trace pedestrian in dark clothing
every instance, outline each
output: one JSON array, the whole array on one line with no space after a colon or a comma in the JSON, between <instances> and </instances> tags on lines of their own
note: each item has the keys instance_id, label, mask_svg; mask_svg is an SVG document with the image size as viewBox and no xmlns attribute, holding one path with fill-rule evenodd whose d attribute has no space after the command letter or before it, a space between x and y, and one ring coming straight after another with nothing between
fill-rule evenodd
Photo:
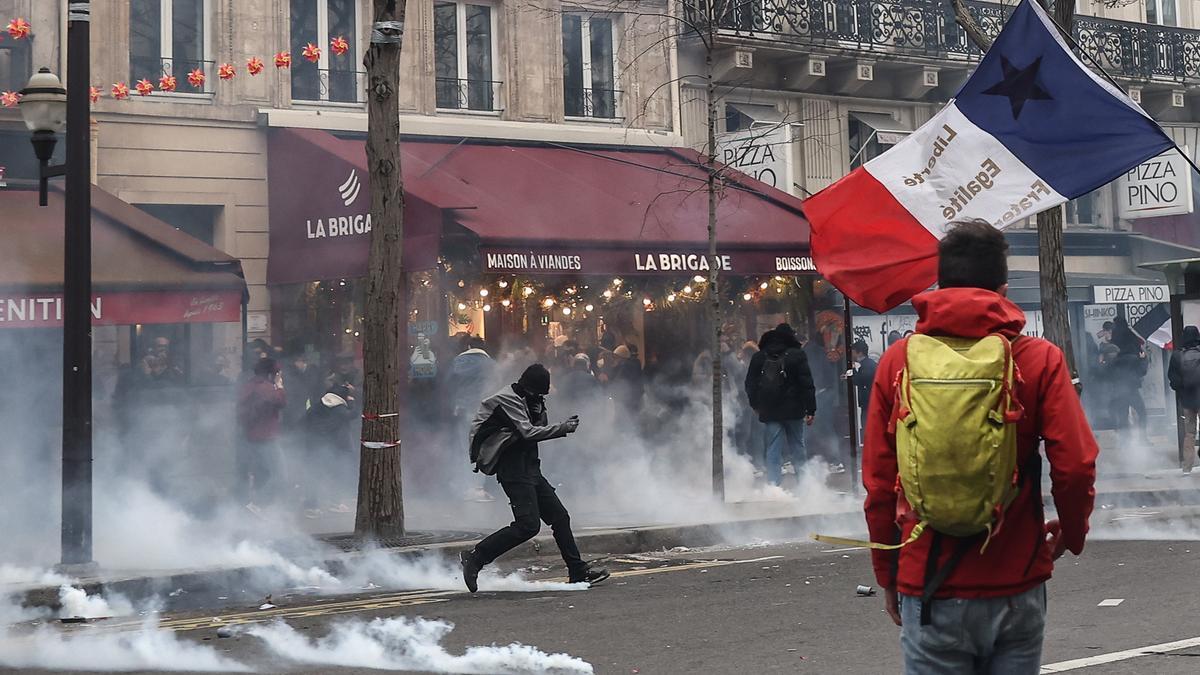
<instances>
[{"instance_id":1,"label":"pedestrian in dark clothing","mask_svg":"<svg viewBox=\"0 0 1200 675\"><path fill-rule=\"evenodd\" d=\"M273 358L263 358L254 363L254 376L243 384L238 401L238 418L241 434L237 457L238 471L238 496L251 511L258 511L259 501L267 502L274 497L272 493L281 482L282 464L278 444L283 410L286 405L286 397L279 368Z\"/></svg>"},{"instance_id":2,"label":"pedestrian in dark clothing","mask_svg":"<svg viewBox=\"0 0 1200 675\"><path fill-rule=\"evenodd\" d=\"M614 400L618 406L626 411L635 413L640 410L645 388L644 379L641 363L633 354L630 348L624 344L614 349L615 362L612 366L609 385Z\"/></svg>"},{"instance_id":3,"label":"pedestrian in dark clothing","mask_svg":"<svg viewBox=\"0 0 1200 675\"><path fill-rule=\"evenodd\" d=\"M1198 455L1196 445L1197 425L1200 420L1200 330L1195 326L1186 326L1183 331L1179 346L1172 355L1168 368L1168 380L1171 387L1176 393L1177 405L1180 411L1180 423L1182 430L1182 444L1179 454L1181 467L1185 473L1190 473L1196 464Z\"/></svg>"},{"instance_id":4,"label":"pedestrian in dark clothing","mask_svg":"<svg viewBox=\"0 0 1200 675\"><path fill-rule=\"evenodd\" d=\"M352 435L353 425L360 413L355 390L352 385L344 384L331 388L313 403L305 415L302 426L309 460L309 474L306 480L308 487L305 502L306 516L315 517L319 515L320 499L331 496L331 489L346 490L349 485L349 477L357 474L357 448Z\"/></svg>"},{"instance_id":5,"label":"pedestrian in dark clothing","mask_svg":"<svg viewBox=\"0 0 1200 675\"><path fill-rule=\"evenodd\" d=\"M1111 374L1114 387L1112 402L1113 407L1112 414L1118 429L1126 429L1129 425L1129 412L1131 408L1137 417L1136 428L1142 441L1146 440L1146 408L1141 392L1142 381L1147 371L1147 360L1144 348L1144 341L1130 329L1125 319L1118 317L1113 321L1112 343L1119 351L1116 359L1110 362Z\"/></svg>"},{"instance_id":6,"label":"pedestrian in dark clothing","mask_svg":"<svg viewBox=\"0 0 1200 675\"><path fill-rule=\"evenodd\" d=\"M551 526L556 544L568 569L570 583L599 583L610 576L604 568L592 568L582 560L570 526L570 516L551 485L542 474L538 448L539 441L562 438L576 431L580 420L574 416L558 424L549 425L545 399L550 390L550 372L539 363L526 369L517 382L484 400L472 425L470 456L478 472L495 475L509 499L514 518L510 525L497 531L460 556L465 583L471 592L477 592L477 577L481 569L508 551L536 536L540 529L540 521Z\"/></svg>"},{"instance_id":7,"label":"pedestrian in dark clothing","mask_svg":"<svg viewBox=\"0 0 1200 675\"><path fill-rule=\"evenodd\" d=\"M852 345L852 356L854 364L852 375L852 381L856 389L856 396L860 414L860 440L862 430L865 426L865 416L868 406L870 393L875 377L877 366L876 362L869 357L869 348L865 341L859 340Z\"/></svg>"},{"instance_id":8,"label":"pedestrian in dark clothing","mask_svg":"<svg viewBox=\"0 0 1200 675\"><path fill-rule=\"evenodd\" d=\"M307 355L301 351L291 354L283 366L282 378L289 394L287 404L283 416L284 425L290 430L296 429L303 421L308 410L312 408L323 392L320 373L308 360Z\"/></svg>"},{"instance_id":9,"label":"pedestrian in dark clothing","mask_svg":"<svg viewBox=\"0 0 1200 675\"><path fill-rule=\"evenodd\" d=\"M797 471L807 460L804 437L805 426L813 423L816 410L816 393L807 357L791 326L785 323L763 335L759 343L760 351L752 357L745 381L745 387L751 406L766 425L765 460L767 480L778 486L782 479L782 459L786 448Z\"/></svg>"},{"instance_id":10,"label":"pedestrian in dark clothing","mask_svg":"<svg viewBox=\"0 0 1200 675\"><path fill-rule=\"evenodd\" d=\"M570 370L562 377L561 393L564 399L579 407L591 405L600 388L599 383L591 370L591 361L587 355L581 353L575 355L571 362Z\"/></svg>"}]
</instances>

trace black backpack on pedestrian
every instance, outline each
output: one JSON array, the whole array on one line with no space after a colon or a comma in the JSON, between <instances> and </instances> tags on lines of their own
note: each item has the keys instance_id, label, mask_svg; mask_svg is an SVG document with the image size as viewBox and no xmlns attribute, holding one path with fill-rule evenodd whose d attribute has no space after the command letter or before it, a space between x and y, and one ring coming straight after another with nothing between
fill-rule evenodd
<instances>
[{"instance_id":1,"label":"black backpack on pedestrian","mask_svg":"<svg viewBox=\"0 0 1200 675\"><path fill-rule=\"evenodd\" d=\"M1180 372L1183 387L1190 389L1200 388L1200 349L1194 348L1183 349L1180 355Z\"/></svg>"},{"instance_id":2,"label":"black backpack on pedestrian","mask_svg":"<svg viewBox=\"0 0 1200 675\"><path fill-rule=\"evenodd\" d=\"M788 378L786 370L786 360L787 350L776 354L768 353L762 365L761 374L758 390L759 399L776 400L786 392L788 385Z\"/></svg>"}]
</instances>

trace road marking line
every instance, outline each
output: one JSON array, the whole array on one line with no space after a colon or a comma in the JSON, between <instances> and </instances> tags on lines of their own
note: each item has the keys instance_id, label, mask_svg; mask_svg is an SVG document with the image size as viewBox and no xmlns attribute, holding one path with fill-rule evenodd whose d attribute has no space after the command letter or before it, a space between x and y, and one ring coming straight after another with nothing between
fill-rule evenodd
<instances>
[{"instance_id":1,"label":"road marking line","mask_svg":"<svg viewBox=\"0 0 1200 675\"><path fill-rule=\"evenodd\" d=\"M867 547L859 546L849 547L827 550L821 551L824 553L838 553L861 550L865 550Z\"/></svg>"},{"instance_id":2,"label":"road marking line","mask_svg":"<svg viewBox=\"0 0 1200 675\"><path fill-rule=\"evenodd\" d=\"M1153 655L1161 655L1184 649L1200 646L1200 636L1183 640L1104 654L1056 663L1043 665L1040 671L1042 675L1065 672Z\"/></svg>"}]
</instances>

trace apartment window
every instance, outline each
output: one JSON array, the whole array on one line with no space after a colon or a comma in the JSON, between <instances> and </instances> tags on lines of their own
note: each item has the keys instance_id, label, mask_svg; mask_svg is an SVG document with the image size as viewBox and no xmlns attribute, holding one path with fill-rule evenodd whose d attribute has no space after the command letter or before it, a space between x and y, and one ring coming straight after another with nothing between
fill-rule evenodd
<instances>
[{"instance_id":1,"label":"apartment window","mask_svg":"<svg viewBox=\"0 0 1200 675\"><path fill-rule=\"evenodd\" d=\"M495 39L496 29L494 8L489 5L446 2L434 2L434 31L436 102L437 108L453 110L498 111L499 83L495 81L496 48Z\"/></svg>"},{"instance_id":2,"label":"apartment window","mask_svg":"<svg viewBox=\"0 0 1200 675\"><path fill-rule=\"evenodd\" d=\"M296 101L352 103L364 103L365 77L358 69L360 51L358 47L358 3L354 0L291 0L290 32L293 57L291 69L292 99ZM321 48L319 61L313 63L302 57L301 52L308 42ZM350 48L342 55L334 54L330 47L331 40L338 37L345 38Z\"/></svg>"},{"instance_id":3,"label":"apartment window","mask_svg":"<svg viewBox=\"0 0 1200 675\"><path fill-rule=\"evenodd\" d=\"M617 119L620 92L616 89L614 21L610 18L587 15L568 15L564 16L562 22L563 35L564 93L564 111L566 116L608 119Z\"/></svg>"},{"instance_id":4,"label":"apartment window","mask_svg":"<svg viewBox=\"0 0 1200 675\"><path fill-rule=\"evenodd\" d=\"M1146 23L1168 26L1178 26L1176 0L1146 0Z\"/></svg>"},{"instance_id":5,"label":"apartment window","mask_svg":"<svg viewBox=\"0 0 1200 675\"><path fill-rule=\"evenodd\" d=\"M146 79L156 84L162 75L174 75L182 82L190 71L201 69L208 74L209 68L207 37L209 33L209 0L130 0L130 82Z\"/></svg>"},{"instance_id":6,"label":"apartment window","mask_svg":"<svg viewBox=\"0 0 1200 675\"><path fill-rule=\"evenodd\" d=\"M24 88L32 74L30 40L5 40L0 42L0 91L18 91Z\"/></svg>"}]
</instances>

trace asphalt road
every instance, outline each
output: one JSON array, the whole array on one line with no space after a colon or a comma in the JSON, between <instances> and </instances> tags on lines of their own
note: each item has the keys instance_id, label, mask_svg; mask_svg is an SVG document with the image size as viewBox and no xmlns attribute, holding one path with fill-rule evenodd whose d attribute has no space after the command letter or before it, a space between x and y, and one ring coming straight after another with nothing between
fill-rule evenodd
<instances>
[{"instance_id":1,"label":"asphalt road","mask_svg":"<svg viewBox=\"0 0 1200 675\"><path fill-rule=\"evenodd\" d=\"M286 621L301 642L319 638L348 622L400 616L445 620L455 625L440 643L452 655L460 655L470 646L519 643L585 660L599 673L900 673L898 631L882 612L882 598L856 597L855 586L872 583L866 552L803 543L614 557L605 562L615 574L605 585L583 592L467 593L463 592L379 592L333 598L293 596L275 600L279 609L264 611L251 607L219 609L223 621ZM1200 636L1196 582L1200 566L1200 542L1091 542L1083 558L1064 557L1050 586L1050 612L1044 662L1051 665ZM262 639L248 635L218 638L212 610L165 616L162 626L175 631L184 644L194 643L263 672L332 673L375 673L378 669L335 666L373 657L375 645L363 642L346 646L320 663L301 664L268 651ZM1145 655L1079 669L1087 673L1193 673L1200 669L1200 641L1195 645L1163 655ZM110 621L53 628L73 636L136 635ZM408 648L410 655L436 650L434 638L415 646L392 632L363 635ZM474 672L498 672L489 654L475 654ZM283 653L300 654L304 649L291 643ZM1116 607L1098 607L1103 600L1122 600ZM184 668L192 657L182 655L174 662ZM91 648L97 659L108 658L101 649ZM449 668L464 667L462 661L447 661ZM52 644L45 649L80 649Z\"/></svg>"}]
</instances>

